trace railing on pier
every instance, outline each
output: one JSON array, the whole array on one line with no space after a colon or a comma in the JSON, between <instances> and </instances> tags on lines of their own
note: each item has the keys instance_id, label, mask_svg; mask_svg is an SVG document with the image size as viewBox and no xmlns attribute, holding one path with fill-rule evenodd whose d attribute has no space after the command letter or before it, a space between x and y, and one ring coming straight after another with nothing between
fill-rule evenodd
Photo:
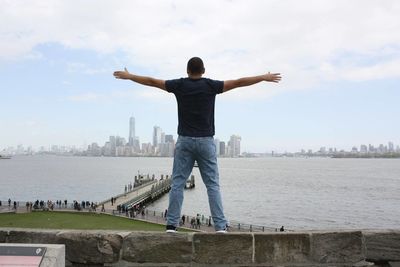
<instances>
[{"instance_id":1,"label":"railing on pier","mask_svg":"<svg viewBox=\"0 0 400 267\"><path fill-rule=\"evenodd\" d=\"M132 191L141 189L142 188L148 186L148 185L153 183L157 183L157 180L152 180L139 186L135 187L131 190L123 193L121 193L113 197L116 199L121 197L124 196ZM105 200L98 203L99 207L100 206L103 204L111 201L111 198L109 198Z\"/></svg>"},{"instance_id":2,"label":"railing on pier","mask_svg":"<svg viewBox=\"0 0 400 267\"><path fill-rule=\"evenodd\" d=\"M267 232L278 231L278 228L262 226L261 225L249 224L239 222L235 221L230 221L230 225L229 226L231 230L241 232Z\"/></svg>"},{"instance_id":3,"label":"railing on pier","mask_svg":"<svg viewBox=\"0 0 400 267\"><path fill-rule=\"evenodd\" d=\"M171 180L167 174L166 178L163 179L153 184L150 190L140 195L135 197L128 201L121 204L121 207L124 207L125 210L130 209L134 207L139 204L146 202L147 203L149 202L157 199L170 190L171 186Z\"/></svg>"}]
</instances>

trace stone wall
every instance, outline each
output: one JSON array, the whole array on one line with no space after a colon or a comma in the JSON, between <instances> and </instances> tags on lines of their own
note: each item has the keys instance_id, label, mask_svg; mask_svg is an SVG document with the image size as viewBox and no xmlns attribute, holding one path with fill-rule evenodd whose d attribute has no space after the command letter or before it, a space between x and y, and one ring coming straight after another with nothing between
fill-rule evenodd
<instances>
[{"instance_id":1,"label":"stone wall","mask_svg":"<svg viewBox=\"0 0 400 267\"><path fill-rule=\"evenodd\" d=\"M83 231L12 229L0 228L0 243L37 243L66 244L66 266L73 266L219 266L374 266L400 266L400 231L349 231L327 232L239 233L218 234L208 233L184 233L168 234L161 232L132 232L110 231Z\"/></svg>"}]
</instances>

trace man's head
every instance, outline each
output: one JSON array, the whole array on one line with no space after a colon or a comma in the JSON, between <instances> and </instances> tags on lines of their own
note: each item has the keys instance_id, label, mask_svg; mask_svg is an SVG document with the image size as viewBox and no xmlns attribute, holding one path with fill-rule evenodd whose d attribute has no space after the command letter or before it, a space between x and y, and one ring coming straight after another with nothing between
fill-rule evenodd
<instances>
[{"instance_id":1,"label":"man's head","mask_svg":"<svg viewBox=\"0 0 400 267\"><path fill-rule=\"evenodd\" d=\"M198 57L194 57L190 59L187 64L187 72L189 76L201 76L205 71L204 65L202 59Z\"/></svg>"}]
</instances>

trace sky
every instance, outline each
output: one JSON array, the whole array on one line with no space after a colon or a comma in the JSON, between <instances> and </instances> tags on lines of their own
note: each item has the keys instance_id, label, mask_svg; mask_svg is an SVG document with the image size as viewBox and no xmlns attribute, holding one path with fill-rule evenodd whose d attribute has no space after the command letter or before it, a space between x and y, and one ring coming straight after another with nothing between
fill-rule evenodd
<instances>
[{"instance_id":1,"label":"sky","mask_svg":"<svg viewBox=\"0 0 400 267\"><path fill-rule=\"evenodd\" d=\"M186 64L189 58L199 55L205 63L206 77L223 80L263 74L267 72L280 72L283 78L280 84L263 82L250 87L240 88L216 96L216 138L227 142L232 133L242 136L242 151L252 152L285 151L297 151L303 148L317 150L322 146L348 150L361 144L385 145L389 141L400 144L400 2L396 0L306 0L302 1L270 0L141 1L65 0L0 0L0 149L20 145L37 147L54 145L81 146L96 142L103 146L111 134L127 138L129 131L129 117L134 116L136 120L136 134L142 142L150 142L154 125L160 126L166 134L177 136L177 120L176 101L173 95L158 89L139 85L129 81L116 80L111 73L125 67L132 73L163 79L186 77Z\"/></svg>"}]
</instances>

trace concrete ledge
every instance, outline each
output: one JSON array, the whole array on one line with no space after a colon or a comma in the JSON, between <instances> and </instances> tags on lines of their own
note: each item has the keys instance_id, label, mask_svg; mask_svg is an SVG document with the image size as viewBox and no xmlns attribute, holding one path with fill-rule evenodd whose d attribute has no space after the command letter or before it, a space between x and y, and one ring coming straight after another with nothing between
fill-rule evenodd
<instances>
[{"instance_id":1,"label":"concrete ledge","mask_svg":"<svg viewBox=\"0 0 400 267\"><path fill-rule=\"evenodd\" d=\"M122 257L123 261L142 263L189 263L192 259L192 245L191 236L187 234L175 233L177 234L168 234L161 232L133 232L124 238L123 242Z\"/></svg>"},{"instance_id":2,"label":"concrete ledge","mask_svg":"<svg viewBox=\"0 0 400 267\"><path fill-rule=\"evenodd\" d=\"M8 235L8 231L6 231L0 230L0 243L5 243Z\"/></svg>"},{"instance_id":3,"label":"concrete ledge","mask_svg":"<svg viewBox=\"0 0 400 267\"><path fill-rule=\"evenodd\" d=\"M102 232L76 231L65 231L57 234L57 237L60 243L65 244L67 248L66 255L67 260L73 263L92 264L114 263L119 261L121 246L122 248L122 236L114 233Z\"/></svg>"},{"instance_id":4,"label":"concrete ledge","mask_svg":"<svg viewBox=\"0 0 400 267\"><path fill-rule=\"evenodd\" d=\"M269 234L254 234L255 242L255 262L257 263L274 264L295 262L298 263L306 263L311 262L311 255L310 234L306 233L278 233L273 235Z\"/></svg>"},{"instance_id":5,"label":"concrete ledge","mask_svg":"<svg viewBox=\"0 0 400 267\"><path fill-rule=\"evenodd\" d=\"M311 238L312 247L311 248L313 261L321 263L355 263L361 261L365 259L365 252L361 230L356 232L342 232L320 233L312 233Z\"/></svg>"},{"instance_id":6,"label":"concrete ledge","mask_svg":"<svg viewBox=\"0 0 400 267\"><path fill-rule=\"evenodd\" d=\"M366 260L375 262L388 266L400 261L400 231L370 231L364 232L356 231L277 233L233 233L223 234L201 233L184 233L168 234L161 232L78 231L15 229L0 228L0 241L8 243L44 243L65 244L67 265L79 266L233 266L371 266Z\"/></svg>"},{"instance_id":7,"label":"concrete ledge","mask_svg":"<svg viewBox=\"0 0 400 267\"><path fill-rule=\"evenodd\" d=\"M364 233L366 248L366 258L373 261L400 261L400 231L368 231Z\"/></svg>"},{"instance_id":8,"label":"concrete ledge","mask_svg":"<svg viewBox=\"0 0 400 267\"><path fill-rule=\"evenodd\" d=\"M252 234L236 234L238 233L227 234L195 233L193 237L193 244L194 248L193 261L197 263L206 264L252 264L253 246L253 238Z\"/></svg>"},{"instance_id":9,"label":"concrete ledge","mask_svg":"<svg viewBox=\"0 0 400 267\"><path fill-rule=\"evenodd\" d=\"M23 231L14 229L15 230L12 230L8 231L8 235L7 242L10 243L35 243L54 244L58 244L60 243L58 238L57 235L60 231L54 230L45 230L31 229L27 229Z\"/></svg>"}]
</instances>

